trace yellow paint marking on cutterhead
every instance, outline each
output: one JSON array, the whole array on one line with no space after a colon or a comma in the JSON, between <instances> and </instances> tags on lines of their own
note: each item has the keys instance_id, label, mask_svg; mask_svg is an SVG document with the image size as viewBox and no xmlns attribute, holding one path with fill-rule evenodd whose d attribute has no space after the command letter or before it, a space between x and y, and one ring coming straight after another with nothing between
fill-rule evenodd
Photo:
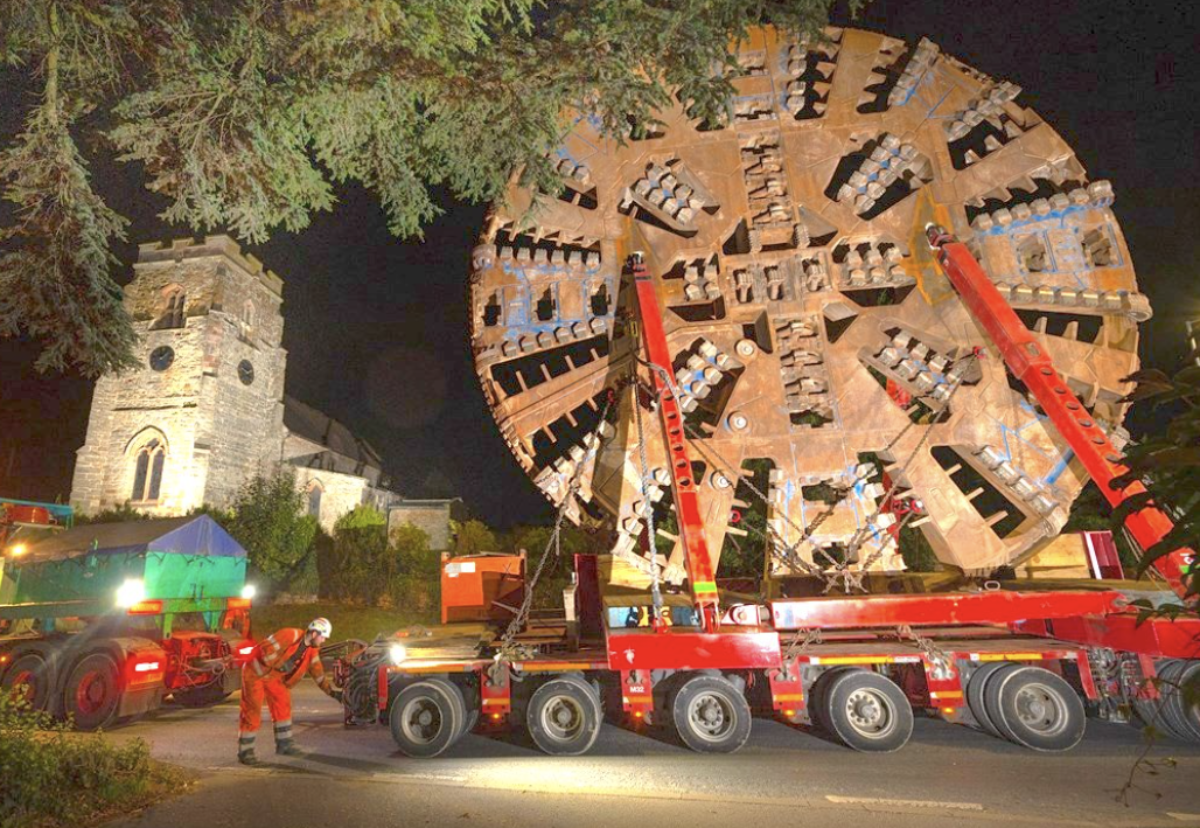
<instances>
[{"instance_id":1,"label":"yellow paint marking on cutterhead","mask_svg":"<svg viewBox=\"0 0 1200 828\"><path fill-rule=\"evenodd\" d=\"M932 222L947 228L953 227L949 210L946 205L936 202L930 188L922 188L916 193L917 205L908 241L910 256L908 263L909 274L916 279L918 290L930 305L937 305L953 297L955 293L952 286L938 265L927 239L925 227Z\"/></svg>"}]
</instances>

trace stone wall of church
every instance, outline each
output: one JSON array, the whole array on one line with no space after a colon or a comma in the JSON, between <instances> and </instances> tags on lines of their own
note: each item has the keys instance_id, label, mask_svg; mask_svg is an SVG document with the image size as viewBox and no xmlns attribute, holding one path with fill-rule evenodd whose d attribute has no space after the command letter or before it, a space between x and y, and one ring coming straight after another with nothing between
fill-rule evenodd
<instances>
[{"instance_id":1,"label":"stone wall of church","mask_svg":"<svg viewBox=\"0 0 1200 828\"><path fill-rule=\"evenodd\" d=\"M227 238L215 236L198 245L186 239L169 246L143 244L132 283L125 289L125 301L139 338L138 355L145 361L141 368L98 380L85 445L78 451L71 502L82 512L93 513L131 501L141 510L154 515L178 515L204 503L227 507L241 486L253 473L269 473L280 461L283 440L282 403L286 353L282 348L281 282ZM161 485L156 499L139 498L134 490L138 454L156 439L163 448ZM172 348L174 358L164 370L150 368L150 355L163 345ZM244 383L238 367L245 361L252 367L253 381ZM171 319L172 302L181 302L181 316Z\"/></svg>"},{"instance_id":2,"label":"stone wall of church","mask_svg":"<svg viewBox=\"0 0 1200 828\"><path fill-rule=\"evenodd\" d=\"M326 532L331 533L338 518L362 504L370 504L386 515L391 505L401 499L395 493L374 487L364 477L308 467L295 467L297 486L305 493L305 507L311 515L315 506L319 524ZM320 490L319 498L313 495L314 490Z\"/></svg>"}]
</instances>

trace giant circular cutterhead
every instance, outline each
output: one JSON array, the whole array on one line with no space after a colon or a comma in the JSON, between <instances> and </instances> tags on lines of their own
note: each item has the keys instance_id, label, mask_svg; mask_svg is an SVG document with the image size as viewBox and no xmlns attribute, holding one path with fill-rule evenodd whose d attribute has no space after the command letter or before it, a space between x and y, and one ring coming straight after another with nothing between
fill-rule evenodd
<instances>
[{"instance_id":1,"label":"giant circular cutterhead","mask_svg":"<svg viewBox=\"0 0 1200 828\"><path fill-rule=\"evenodd\" d=\"M629 552L668 476L656 415L642 410L649 499L641 486L642 459L628 386L617 397L615 426L596 428L606 391L637 370L636 300L621 269L627 254L642 250L654 277L691 445L710 549L718 549L756 489L767 498L772 542L795 550L799 560L775 565L896 571L904 566L892 537L900 521L919 526L944 564L983 573L1025 558L1056 536L1087 477L969 314L930 254L925 227L939 223L970 245L1007 301L1028 325L1086 406L1115 440L1124 411L1122 378L1137 368L1137 323L1148 317L1105 181L1092 181L1056 131L1019 103L1019 88L977 73L925 41L913 46L877 33L839 28L807 46L760 29L741 45L734 95L723 123L698 123L683 103L659 114L660 124L634 124L624 142L600 135L593 118L579 116L554 157L565 186L557 197L516 188L496 210L473 258L473 348L485 395L517 459L552 501L560 502L579 463L580 500L616 521L619 552Z\"/></svg>"}]
</instances>

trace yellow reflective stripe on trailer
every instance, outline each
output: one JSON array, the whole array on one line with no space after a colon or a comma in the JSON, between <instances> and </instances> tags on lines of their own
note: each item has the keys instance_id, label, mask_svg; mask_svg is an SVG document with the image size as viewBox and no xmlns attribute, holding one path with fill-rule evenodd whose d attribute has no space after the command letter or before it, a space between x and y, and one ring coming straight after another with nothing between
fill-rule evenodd
<instances>
[{"instance_id":1,"label":"yellow reflective stripe on trailer","mask_svg":"<svg viewBox=\"0 0 1200 828\"><path fill-rule=\"evenodd\" d=\"M714 594L718 591L716 583L713 581L698 581L693 586L693 592L697 594Z\"/></svg>"},{"instance_id":2,"label":"yellow reflective stripe on trailer","mask_svg":"<svg viewBox=\"0 0 1200 828\"><path fill-rule=\"evenodd\" d=\"M596 670L609 668L606 663L588 662L548 662L527 661L523 662L514 662L514 667L527 672L556 672Z\"/></svg>"},{"instance_id":3,"label":"yellow reflective stripe on trailer","mask_svg":"<svg viewBox=\"0 0 1200 828\"><path fill-rule=\"evenodd\" d=\"M1044 654L1040 653L1009 653L1005 654L973 653L969 655L972 661L989 662L999 661L1040 660L1044 660Z\"/></svg>"},{"instance_id":4,"label":"yellow reflective stripe on trailer","mask_svg":"<svg viewBox=\"0 0 1200 828\"><path fill-rule=\"evenodd\" d=\"M950 691L930 691L929 696L930 694L931 699L942 699L963 698L963 692L952 690Z\"/></svg>"},{"instance_id":5,"label":"yellow reflective stripe on trailer","mask_svg":"<svg viewBox=\"0 0 1200 828\"><path fill-rule=\"evenodd\" d=\"M803 693L794 693L792 694L777 694L773 695L773 700L776 702L791 701L802 701L805 697Z\"/></svg>"},{"instance_id":6,"label":"yellow reflective stripe on trailer","mask_svg":"<svg viewBox=\"0 0 1200 828\"><path fill-rule=\"evenodd\" d=\"M810 664L831 665L872 664L884 664L895 663L898 657L888 656L841 656L837 657L813 657L808 660Z\"/></svg>"}]
</instances>

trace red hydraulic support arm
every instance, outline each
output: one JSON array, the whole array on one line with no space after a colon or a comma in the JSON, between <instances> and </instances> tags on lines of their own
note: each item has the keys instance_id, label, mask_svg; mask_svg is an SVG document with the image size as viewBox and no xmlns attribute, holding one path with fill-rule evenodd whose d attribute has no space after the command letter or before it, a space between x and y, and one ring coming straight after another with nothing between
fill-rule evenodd
<instances>
[{"instance_id":1,"label":"red hydraulic support arm","mask_svg":"<svg viewBox=\"0 0 1200 828\"><path fill-rule=\"evenodd\" d=\"M703 631L707 633L715 632L719 623L719 603L712 562L707 545L689 456L683 430L683 413L668 381L672 374L672 361L653 280L640 253L634 253L629 260L636 290L643 341L656 395L673 484L674 500L678 518L680 534L684 547L690 587ZM650 538L650 549L654 549L654 538Z\"/></svg>"},{"instance_id":2,"label":"red hydraulic support arm","mask_svg":"<svg viewBox=\"0 0 1200 828\"><path fill-rule=\"evenodd\" d=\"M1042 407L1061 436L1065 439L1106 498L1115 507L1130 497L1148 491L1141 483L1134 482L1119 490L1111 485L1115 478L1128 472L1121 455L1075 396L1055 369L1050 358L1002 296L968 248L939 226L931 225L926 233L938 261L971 314L999 350L1008 369L1022 382ZM1144 551L1159 542L1175 527L1163 510L1150 506L1131 514L1126 520L1126 526ZM1154 565L1179 595L1184 596L1183 576L1195 554L1191 549L1181 548L1157 559Z\"/></svg>"}]
</instances>

